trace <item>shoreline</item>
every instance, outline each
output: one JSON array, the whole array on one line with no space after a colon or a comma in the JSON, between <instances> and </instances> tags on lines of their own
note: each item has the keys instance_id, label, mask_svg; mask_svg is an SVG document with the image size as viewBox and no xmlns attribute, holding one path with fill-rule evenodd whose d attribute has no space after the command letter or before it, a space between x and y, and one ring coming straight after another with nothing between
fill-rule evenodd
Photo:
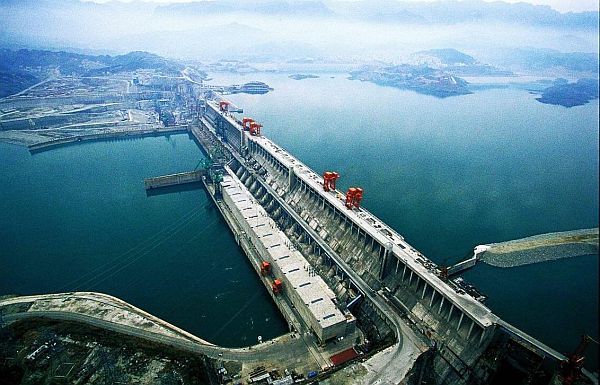
<instances>
[{"instance_id":1,"label":"shoreline","mask_svg":"<svg viewBox=\"0 0 600 385\"><path fill-rule=\"evenodd\" d=\"M123 139L166 135L184 133L188 131L187 125L179 125L165 128L150 128L133 129L114 131L105 131L81 134L77 135L51 139L31 144L11 138L4 138L0 137L0 142L11 144L27 148L32 154L49 150L60 147L83 142L88 142L109 140L116 139L116 140Z\"/></svg>"}]
</instances>

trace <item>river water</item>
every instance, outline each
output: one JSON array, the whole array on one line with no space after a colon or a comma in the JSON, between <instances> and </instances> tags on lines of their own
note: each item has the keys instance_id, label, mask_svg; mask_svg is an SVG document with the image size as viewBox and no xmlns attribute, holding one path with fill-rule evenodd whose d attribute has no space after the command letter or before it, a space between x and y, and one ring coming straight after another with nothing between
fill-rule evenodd
<instances>
[{"instance_id":1,"label":"river water","mask_svg":"<svg viewBox=\"0 0 600 385\"><path fill-rule=\"evenodd\" d=\"M216 208L199 184L190 188L167 189L168 194L146 196L143 178L194 169L202 157L200 150L186 134L170 136L78 144L31 155L25 148L0 143L0 278L0 293L30 294L77 290L98 291L114 295L209 341L228 346L242 346L256 343L259 335L266 339L283 334L286 330L286 324L242 252L238 247Z\"/></svg>"},{"instance_id":2,"label":"river water","mask_svg":"<svg viewBox=\"0 0 600 385\"><path fill-rule=\"evenodd\" d=\"M340 172L339 189L360 185L365 191L364 206L400 232L415 247L437 263L449 264L460 260L478 244L497 242L543 233L598 226L598 101L573 109L542 104L523 88L482 89L471 95L443 99L346 79L346 75L326 74L317 79L292 80L283 75L259 74L236 76L213 75L213 84L242 83L254 80L264 81L276 89L265 95L233 95L229 98L264 125L263 132L319 173L328 170ZM197 189L146 197L141 181L144 177L193 169L201 156L194 143L182 134L169 137L94 143L65 147L31 156L22 147L0 144L0 208L3 214L0 218L0 293L32 293L74 289L97 290L116 295L210 341L232 346L253 343L259 334L266 338L285 332L284 323L205 193ZM562 352L574 349L582 332L598 337L598 255L505 269L480 265L463 276L482 290L494 312ZM135 246L160 243L155 249L121 255ZM102 265L115 260L116 274ZM162 244L161 231L168 237Z\"/></svg>"}]
</instances>

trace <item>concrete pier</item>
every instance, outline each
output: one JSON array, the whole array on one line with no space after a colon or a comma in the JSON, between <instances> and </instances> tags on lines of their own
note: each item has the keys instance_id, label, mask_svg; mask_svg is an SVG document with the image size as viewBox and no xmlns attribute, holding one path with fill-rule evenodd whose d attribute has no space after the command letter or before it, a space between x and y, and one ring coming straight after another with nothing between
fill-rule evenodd
<instances>
[{"instance_id":1,"label":"concrete pier","mask_svg":"<svg viewBox=\"0 0 600 385\"><path fill-rule=\"evenodd\" d=\"M448 268L448 275L451 276L462 272L471 268L475 266L478 259L475 255L463 261L457 263L449 267Z\"/></svg>"},{"instance_id":2,"label":"concrete pier","mask_svg":"<svg viewBox=\"0 0 600 385\"><path fill-rule=\"evenodd\" d=\"M28 148L31 153L36 153L56 148L61 146L88 141L95 141L117 139L125 139L139 137L167 135L187 132L187 125L181 125L163 128L152 128L120 129L113 129L98 133L76 135L58 138L35 144L29 145Z\"/></svg>"},{"instance_id":3,"label":"concrete pier","mask_svg":"<svg viewBox=\"0 0 600 385\"><path fill-rule=\"evenodd\" d=\"M200 182L202 177L205 173L204 170L197 170L193 171L179 173L149 178L144 179L144 186L146 190L154 189L158 188L178 185L197 182Z\"/></svg>"}]
</instances>

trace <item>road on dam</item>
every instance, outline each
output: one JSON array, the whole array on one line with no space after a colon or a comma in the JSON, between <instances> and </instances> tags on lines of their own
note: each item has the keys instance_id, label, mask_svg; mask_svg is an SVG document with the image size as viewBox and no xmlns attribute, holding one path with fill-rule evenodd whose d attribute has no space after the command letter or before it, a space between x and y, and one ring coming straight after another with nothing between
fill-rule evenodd
<instances>
[{"instance_id":1,"label":"road on dam","mask_svg":"<svg viewBox=\"0 0 600 385\"><path fill-rule=\"evenodd\" d=\"M292 361L300 355L306 354L306 347L300 338L291 338L287 335L265 343L246 348L227 348L218 346L202 340L138 309L114 297L99 293L64 293L62 294L55 294L18 297L0 301L0 310L10 305L26 304L41 301L61 299L70 300L110 302L114 306L119 306L118 310L132 312L139 316L154 322L160 322L161 326L167 329L171 334L162 333L145 330L138 326L129 325L125 323L107 320L94 315L81 313L74 310L60 310L22 311L5 314L1 317L5 323L9 323L21 320L34 319L47 319L61 321L77 322L161 344L167 345L186 352L205 355L211 358L244 362L256 362L266 360ZM126 309L121 305L127 305Z\"/></svg>"}]
</instances>

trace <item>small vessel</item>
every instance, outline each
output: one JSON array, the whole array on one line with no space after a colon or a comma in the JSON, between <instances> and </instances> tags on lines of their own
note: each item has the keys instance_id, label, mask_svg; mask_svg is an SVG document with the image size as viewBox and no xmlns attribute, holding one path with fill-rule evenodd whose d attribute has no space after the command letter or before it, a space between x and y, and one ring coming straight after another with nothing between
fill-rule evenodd
<instances>
[{"instance_id":1,"label":"small vessel","mask_svg":"<svg viewBox=\"0 0 600 385\"><path fill-rule=\"evenodd\" d=\"M236 85L231 88L233 88L232 92L235 93L263 94L273 90L273 88L270 88L266 83L257 81L246 83L242 85Z\"/></svg>"}]
</instances>

